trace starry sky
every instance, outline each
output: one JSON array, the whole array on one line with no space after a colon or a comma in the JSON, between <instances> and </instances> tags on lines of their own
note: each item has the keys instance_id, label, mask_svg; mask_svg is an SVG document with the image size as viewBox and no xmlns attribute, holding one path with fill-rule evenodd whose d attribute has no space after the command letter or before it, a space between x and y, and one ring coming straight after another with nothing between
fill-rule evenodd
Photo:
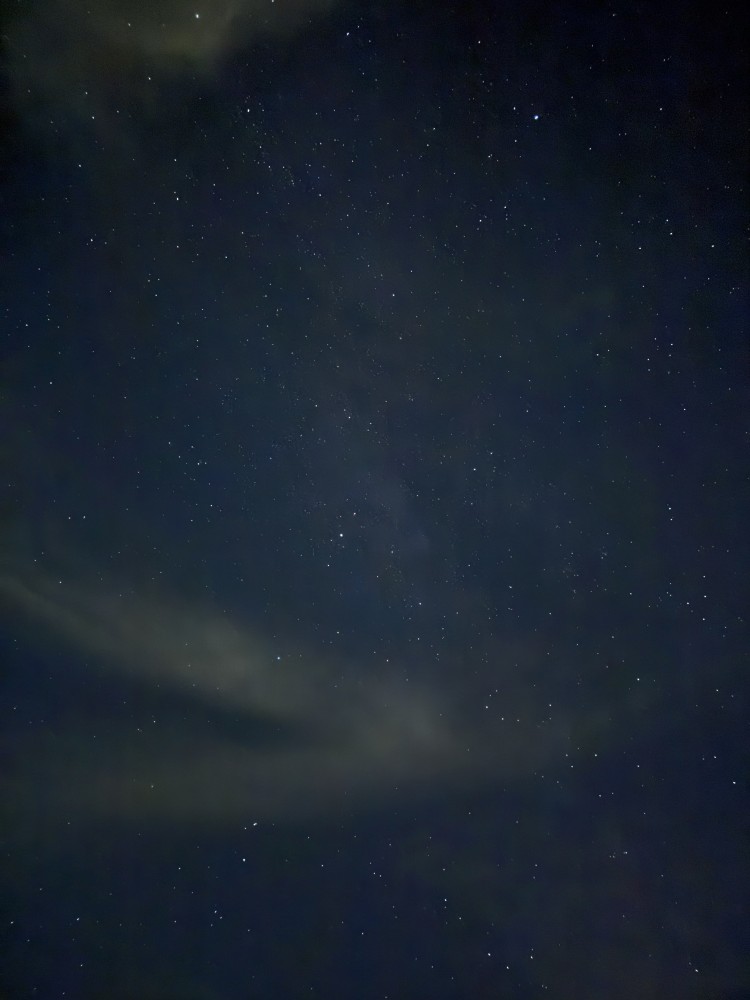
<instances>
[{"instance_id":1,"label":"starry sky","mask_svg":"<svg viewBox=\"0 0 750 1000\"><path fill-rule=\"evenodd\" d=\"M598 3L299 0L15 1L3 6L0 91L0 678L2 713L2 999L239 1000L261 997L373 1000L657 1000L737 1000L750 996L747 747L748 464L747 45L736 7Z\"/></svg>"}]
</instances>

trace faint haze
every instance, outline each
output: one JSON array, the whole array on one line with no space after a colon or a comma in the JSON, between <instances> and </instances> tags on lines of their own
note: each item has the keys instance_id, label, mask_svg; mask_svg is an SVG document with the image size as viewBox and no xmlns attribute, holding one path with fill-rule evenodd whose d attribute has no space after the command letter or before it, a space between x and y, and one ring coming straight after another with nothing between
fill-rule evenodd
<instances>
[{"instance_id":1,"label":"faint haze","mask_svg":"<svg viewBox=\"0 0 750 1000\"><path fill-rule=\"evenodd\" d=\"M110 583L84 584L68 576L64 582L39 573L25 576L7 573L0 578L0 595L6 605L24 616L46 643L73 651L85 670L128 678L166 705L141 733L139 718L105 724L81 711L51 735L29 735L13 769L10 783L19 804L31 775L43 785L36 793L52 815L221 823L252 817L285 820L319 815L386 797L410 786L426 791L464 788L468 783L515 779L562 758L569 748L568 725L546 721L516 648L498 646L499 671L508 712L504 725L488 728L469 694L472 683L457 661L452 692L440 682L410 679L409 662L367 664L346 662L320 648L306 648L293 638L272 638L221 613L164 595L143 599Z\"/></svg>"},{"instance_id":2,"label":"faint haze","mask_svg":"<svg viewBox=\"0 0 750 1000\"><path fill-rule=\"evenodd\" d=\"M36 4L22 7L5 25L4 60L11 84L10 100L19 114L54 132L59 126L56 116L73 117L99 134L126 131L131 112L159 113L160 83L176 76L192 78L212 73L230 53L266 37L282 38L302 29L337 5L335 0L286 0L276 3L265 0L203 0L189 5L179 0L143 3L132 0L105 0L93 4L79 0L44 0Z\"/></svg>"}]
</instances>

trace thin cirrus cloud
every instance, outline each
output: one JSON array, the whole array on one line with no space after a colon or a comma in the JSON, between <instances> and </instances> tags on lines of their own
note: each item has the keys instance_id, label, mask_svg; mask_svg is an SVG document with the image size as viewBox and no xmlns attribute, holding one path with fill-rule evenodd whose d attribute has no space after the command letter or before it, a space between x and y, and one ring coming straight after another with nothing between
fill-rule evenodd
<instances>
[{"instance_id":1,"label":"thin cirrus cloud","mask_svg":"<svg viewBox=\"0 0 750 1000\"><path fill-rule=\"evenodd\" d=\"M462 789L474 783L519 778L562 757L568 746L568 723L541 725L530 699L530 686L517 669L505 670L508 717L491 725L473 711L465 698L451 698L439 683L406 681L406 669L378 672L370 665L339 662L326 652L284 647L219 613L165 597L143 600L105 588L64 583L50 577L6 573L0 580L2 602L24 615L59 648L60 640L75 654L82 670L90 670L94 686L121 675L158 700L164 711L147 712L148 719L125 714L110 722L85 706L38 734L25 737L8 785L21 822L26 789L34 781L34 807L57 817L220 824L252 819L287 821L328 817L410 791L427 794ZM49 656L51 670L66 657ZM64 686L65 676L53 680Z\"/></svg>"},{"instance_id":2,"label":"thin cirrus cloud","mask_svg":"<svg viewBox=\"0 0 750 1000\"><path fill-rule=\"evenodd\" d=\"M21 116L53 130L59 129L59 118L76 119L99 131L122 131L132 110L158 113L163 80L210 75L233 52L265 38L282 40L305 28L337 6L337 0L286 0L282 3L270 3L265 0L202 0L191 5L178 0L144 3L133 0L104 0L95 4L78 0L45 0L33 5L22 5L7 24L3 38L4 61L11 83L11 98Z\"/></svg>"}]
</instances>

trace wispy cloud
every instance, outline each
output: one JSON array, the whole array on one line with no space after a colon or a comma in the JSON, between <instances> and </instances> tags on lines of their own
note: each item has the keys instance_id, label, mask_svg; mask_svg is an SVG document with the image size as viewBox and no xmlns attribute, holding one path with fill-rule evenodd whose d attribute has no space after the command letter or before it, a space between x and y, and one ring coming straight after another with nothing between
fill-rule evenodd
<instances>
[{"instance_id":1,"label":"wispy cloud","mask_svg":"<svg viewBox=\"0 0 750 1000\"><path fill-rule=\"evenodd\" d=\"M531 708L530 689L516 668L498 663L497 676L506 675L508 718L489 726L464 698L452 699L439 682L410 681L407 662L382 668L340 660L327 652L275 641L223 614L163 595L142 599L107 586L65 582L38 573L28 577L6 572L0 579L0 593L5 603L29 616L44 633L64 640L83 662L95 660L97 683L103 683L101 667L127 676L166 699L196 707L191 720L165 726L158 719L144 731L137 718L131 725L120 720L89 738L98 721L83 714L60 729L29 738L15 776L16 789L35 779L44 785L33 794L52 814L208 823L253 819L296 819L359 806L410 788L427 792L462 787L471 781L501 780L519 776L561 755L568 742L565 729L541 724ZM233 717L239 724L232 727L196 725L196 713L205 719Z\"/></svg>"},{"instance_id":2,"label":"wispy cloud","mask_svg":"<svg viewBox=\"0 0 750 1000\"><path fill-rule=\"evenodd\" d=\"M73 116L97 131L124 131L134 109L148 114L158 110L163 81L211 75L231 53L264 38L282 39L304 29L335 6L338 0L285 0L276 4L265 0L200 0L192 5L175 0L143 4L134 0L106 0L93 4L78 0L46 0L32 5L21 5L4 29L4 60L11 82L11 97L20 113L59 132L59 116Z\"/></svg>"}]
</instances>

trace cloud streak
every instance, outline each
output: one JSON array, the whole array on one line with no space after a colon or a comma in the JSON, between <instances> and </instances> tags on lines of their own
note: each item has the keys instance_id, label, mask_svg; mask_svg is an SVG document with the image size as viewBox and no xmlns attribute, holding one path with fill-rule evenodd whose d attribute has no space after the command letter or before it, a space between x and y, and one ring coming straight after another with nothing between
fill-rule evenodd
<instances>
[{"instance_id":1,"label":"cloud streak","mask_svg":"<svg viewBox=\"0 0 750 1000\"><path fill-rule=\"evenodd\" d=\"M65 641L85 663L92 660L112 673L124 675L162 699L192 706L191 719L159 719L146 728L120 720L101 731L100 720L81 714L73 721L25 741L11 786L19 810L32 774L43 779L44 788L34 794L51 816L128 819L132 821L222 823L253 819L296 820L359 808L409 789L429 792L466 787L467 783L518 777L562 754L568 742L565 730L538 722L520 675L508 685L508 721L490 728L437 684L407 680L408 664L377 671L370 665L342 662L327 653L278 642L217 612L163 596L147 600L120 594L113 588L63 584L49 576L6 573L0 579L0 594L5 604L28 616L43 633ZM240 722L229 730L220 720L230 717ZM212 729L195 723L197 718L216 722Z\"/></svg>"},{"instance_id":2,"label":"cloud streak","mask_svg":"<svg viewBox=\"0 0 750 1000\"><path fill-rule=\"evenodd\" d=\"M337 6L337 0L285 0L276 4L265 0L202 0L191 5L175 0L144 4L133 0L107 0L94 4L78 0L46 0L30 6L24 5L6 27L4 60L12 85L12 98L20 115L58 131L60 116L78 120L97 131L123 130L133 110L158 114L162 83L169 80L211 76L230 54L265 38L281 40L303 30Z\"/></svg>"}]
</instances>

